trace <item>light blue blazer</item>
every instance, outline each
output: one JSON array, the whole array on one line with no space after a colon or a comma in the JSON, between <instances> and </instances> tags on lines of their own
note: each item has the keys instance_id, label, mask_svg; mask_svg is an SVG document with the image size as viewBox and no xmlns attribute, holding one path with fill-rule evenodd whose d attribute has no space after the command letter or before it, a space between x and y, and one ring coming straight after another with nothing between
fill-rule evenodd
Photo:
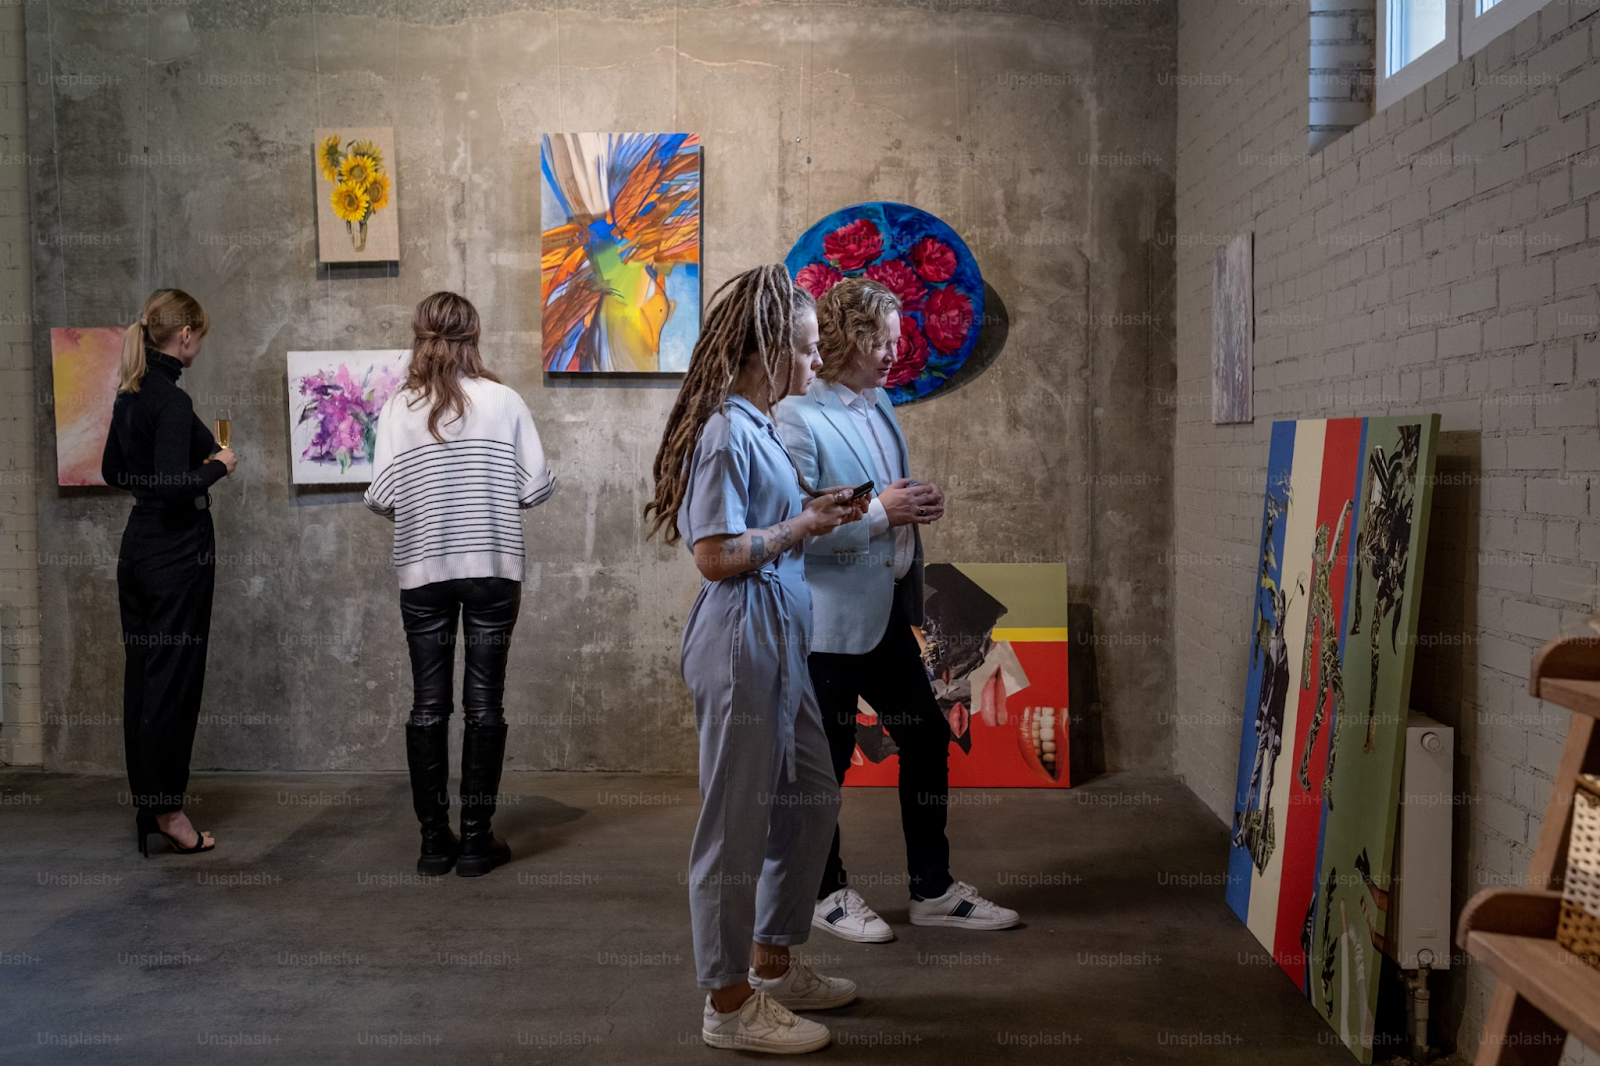
<instances>
[{"instance_id":1,"label":"light blue blazer","mask_svg":"<svg viewBox=\"0 0 1600 1066\"><path fill-rule=\"evenodd\" d=\"M865 517L819 537L807 538L804 547L805 571L813 602L812 651L859 655L871 651L884 637L895 595L893 527L872 538ZM813 489L877 480L869 444L863 439L850 412L830 386L818 378L805 395L786 398L773 411L778 431L799 472ZM901 607L907 619L916 626L923 622L923 557L919 531L913 525L914 549L912 566L900 585ZM909 477L908 447L883 389L878 390L877 404L893 431L890 460L893 479ZM878 484L875 494L888 486Z\"/></svg>"}]
</instances>

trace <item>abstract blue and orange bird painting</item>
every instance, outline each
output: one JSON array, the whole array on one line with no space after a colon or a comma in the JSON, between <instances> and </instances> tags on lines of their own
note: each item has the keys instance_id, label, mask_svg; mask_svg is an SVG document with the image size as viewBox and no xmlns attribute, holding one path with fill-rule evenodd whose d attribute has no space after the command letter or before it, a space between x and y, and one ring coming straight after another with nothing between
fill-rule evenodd
<instances>
[{"instance_id":1,"label":"abstract blue and orange bird painting","mask_svg":"<svg viewBox=\"0 0 1600 1066\"><path fill-rule=\"evenodd\" d=\"M541 158L542 262L542 364L547 372L685 372L700 329L701 148L697 134L583 133L543 135Z\"/></svg>"}]
</instances>

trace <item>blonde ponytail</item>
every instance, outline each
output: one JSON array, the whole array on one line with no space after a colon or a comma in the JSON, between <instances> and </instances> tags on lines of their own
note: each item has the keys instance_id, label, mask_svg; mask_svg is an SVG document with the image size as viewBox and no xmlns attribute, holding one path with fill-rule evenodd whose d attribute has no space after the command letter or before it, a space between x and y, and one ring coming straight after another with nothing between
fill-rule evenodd
<instances>
[{"instance_id":1,"label":"blonde ponytail","mask_svg":"<svg viewBox=\"0 0 1600 1066\"><path fill-rule=\"evenodd\" d=\"M147 368L146 347L161 348L185 327L191 328L202 337L209 330L209 316L194 298L181 289L157 289L147 300L139 319L125 331L120 366L119 392L138 392Z\"/></svg>"},{"instance_id":2,"label":"blonde ponytail","mask_svg":"<svg viewBox=\"0 0 1600 1066\"><path fill-rule=\"evenodd\" d=\"M144 338L145 330L142 319L128 327L124 334L120 365L120 377L118 392L137 392L147 368L144 351L145 342Z\"/></svg>"}]
</instances>

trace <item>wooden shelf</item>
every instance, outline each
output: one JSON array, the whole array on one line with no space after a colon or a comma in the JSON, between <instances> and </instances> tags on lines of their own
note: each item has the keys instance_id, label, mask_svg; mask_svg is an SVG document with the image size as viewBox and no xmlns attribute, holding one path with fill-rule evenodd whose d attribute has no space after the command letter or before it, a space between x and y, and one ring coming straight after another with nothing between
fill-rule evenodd
<instances>
[{"instance_id":1,"label":"wooden shelf","mask_svg":"<svg viewBox=\"0 0 1600 1066\"><path fill-rule=\"evenodd\" d=\"M1498 980L1476 1059L1477 1066L1556 1066L1569 1034L1593 1049L1600 1050L1600 973L1553 940L1561 903L1558 888L1565 874L1565 855L1576 779L1580 774L1600 772L1600 636L1557 638L1534 654L1529 677L1530 694L1573 711L1563 752L1523 889L1489 889L1476 894L1461 913L1456 942L1494 971Z\"/></svg>"},{"instance_id":2,"label":"wooden shelf","mask_svg":"<svg viewBox=\"0 0 1600 1066\"><path fill-rule=\"evenodd\" d=\"M1546 889L1491 888L1483 890L1474 895L1463 910L1458 922L1457 941L1464 946L1469 935L1485 933L1551 939L1557 930L1561 907L1561 891Z\"/></svg>"},{"instance_id":3,"label":"wooden shelf","mask_svg":"<svg viewBox=\"0 0 1600 1066\"><path fill-rule=\"evenodd\" d=\"M1600 1048L1600 970L1590 966L1552 939L1473 931L1466 938L1466 948L1475 957L1490 967L1499 979L1567 1032L1590 1048Z\"/></svg>"},{"instance_id":4,"label":"wooden shelf","mask_svg":"<svg viewBox=\"0 0 1600 1066\"><path fill-rule=\"evenodd\" d=\"M1600 718L1600 681L1565 678L1544 678L1539 680L1539 688L1535 694L1540 698L1593 718Z\"/></svg>"}]
</instances>

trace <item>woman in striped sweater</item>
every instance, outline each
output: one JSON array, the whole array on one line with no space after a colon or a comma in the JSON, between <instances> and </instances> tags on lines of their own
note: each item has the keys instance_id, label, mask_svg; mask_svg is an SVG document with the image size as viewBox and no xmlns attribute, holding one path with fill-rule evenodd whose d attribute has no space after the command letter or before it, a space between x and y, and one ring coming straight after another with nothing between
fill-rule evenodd
<instances>
[{"instance_id":1,"label":"woman in striped sweater","mask_svg":"<svg viewBox=\"0 0 1600 1066\"><path fill-rule=\"evenodd\" d=\"M479 317L471 302L453 292L437 292L419 303L412 323L415 339L405 387L390 399L379 416L372 481L364 497L369 508L395 522L394 561L399 576L401 609L413 670L413 708L406 735L414 807L422 829L418 873L479 876L510 859L510 849L491 832L507 732L503 714L504 677L511 635L519 610L524 561L521 512L548 500L555 483L526 403L485 368L479 355ZM465 632L460 839L449 827L447 736L458 617Z\"/></svg>"}]
</instances>

